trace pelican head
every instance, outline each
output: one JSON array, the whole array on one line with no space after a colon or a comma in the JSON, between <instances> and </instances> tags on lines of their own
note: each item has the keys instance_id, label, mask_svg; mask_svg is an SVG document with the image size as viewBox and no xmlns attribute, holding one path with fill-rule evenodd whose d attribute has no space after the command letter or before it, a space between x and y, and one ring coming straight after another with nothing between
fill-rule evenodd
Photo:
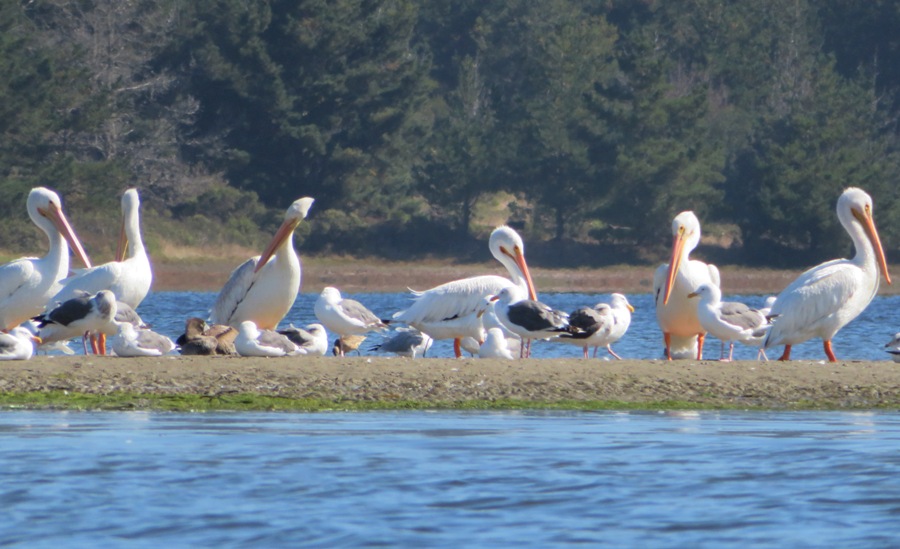
<instances>
[{"instance_id":1,"label":"pelican head","mask_svg":"<svg viewBox=\"0 0 900 549\"><path fill-rule=\"evenodd\" d=\"M861 189L853 187L846 189L839 198L837 204L838 219L852 237L860 232L868 239L875 253L877 263L887 283L891 283L885 256L873 218L873 203L871 197Z\"/></svg>"},{"instance_id":2,"label":"pelican head","mask_svg":"<svg viewBox=\"0 0 900 549\"><path fill-rule=\"evenodd\" d=\"M55 192L43 187L37 187L30 191L27 201L27 210L32 221L46 233L51 236L55 231L65 239L72 250L86 267L91 268L91 263L62 210L60 198Z\"/></svg>"},{"instance_id":3,"label":"pelican head","mask_svg":"<svg viewBox=\"0 0 900 549\"><path fill-rule=\"evenodd\" d=\"M504 265L513 277L517 284L524 280L527 287L529 298L536 301L537 297L533 282L524 256L524 244L522 239L516 231L506 225L496 228L491 234L489 240L489 247L493 256Z\"/></svg>"},{"instance_id":4,"label":"pelican head","mask_svg":"<svg viewBox=\"0 0 900 549\"><path fill-rule=\"evenodd\" d=\"M315 199L308 197L304 197L294 201L285 213L285 217L283 222L261 256L254 271L257 272L262 268L275 253L277 249L291 238L295 229L303 219L305 219Z\"/></svg>"},{"instance_id":5,"label":"pelican head","mask_svg":"<svg viewBox=\"0 0 900 549\"><path fill-rule=\"evenodd\" d=\"M668 304L674 281L682 262L686 261L691 251L699 244L701 233L699 220L692 211L685 211L677 215L672 222L673 250L669 266L664 294L664 304Z\"/></svg>"},{"instance_id":6,"label":"pelican head","mask_svg":"<svg viewBox=\"0 0 900 549\"><path fill-rule=\"evenodd\" d=\"M139 231L139 214L140 200L137 189L132 188L125 191L121 200L122 223L115 257L115 261L122 261L125 259L130 238L138 238L139 234L135 236L129 236L129 232Z\"/></svg>"}]
</instances>

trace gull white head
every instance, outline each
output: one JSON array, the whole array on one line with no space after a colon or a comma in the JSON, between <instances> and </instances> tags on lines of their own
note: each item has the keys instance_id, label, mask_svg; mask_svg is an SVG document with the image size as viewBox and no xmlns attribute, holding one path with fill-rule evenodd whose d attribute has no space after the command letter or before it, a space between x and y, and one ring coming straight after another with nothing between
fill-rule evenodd
<instances>
[{"instance_id":1,"label":"gull white head","mask_svg":"<svg viewBox=\"0 0 900 549\"><path fill-rule=\"evenodd\" d=\"M248 320L240 322L238 329L239 335L247 339L253 340L258 338L261 334L257 326L253 321Z\"/></svg>"},{"instance_id":2,"label":"gull white head","mask_svg":"<svg viewBox=\"0 0 900 549\"><path fill-rule=\"evenodd\" d=\"M633 313L635 309L628 301L626 296L622 294L618 293L612 293L610 302L611 301L610 305L614 308L621 309L627 309L628 311Z\"/></svg>"},{"instance_id":3,"label":"gull white head","mask_svg":"<svg viewBox=\"0 0 900 549\"><path fill-rule=\"evenodd\" d=\"M337 288L333 287L325 287L322 291L319 298L323 302L334 305L342 301L342 296L340 292Z\"/></svg>"},{"instance_id":4,"label":"gull white head","mask_svg":"<svg viewBox=\"0 0 900 549\"><path fill-rule=\"evenodd\" d=\"M493 256L504 265L513 277L514 282L518 285L524 282L528 290L529 299L537 300L535 288L524 256L524 244L522 239L516 231L506 225L496 228L491 234L489 240L489 248Z\"/></svg>"},{"instance_id":5,"label":"gull white head","mask_svg":"<svg viewBox=\"0 0 900 549\"><path fill-rule=\"evenodd\" d=\"M702 284L693 292L687 295L690 298L699 297L701 302L706 303L715 304L721 302L721 291L719 287L709 284Z\"/></svg>"},{"instance_id":6,"label":"gull white head","mask_svg":"<svg viewBox=\"0 0 900 549\"><path fill-rule=\"evenodd\" d=\"M664 293L664 304L668 304L674 281L682 262L687 261L690 253L699 244L701 235L699 220L692 211L685 211L677 215L672 222L673 249L668 271Z\"/></svg>"},{"instance_id":7,"label":"gull white head","mask_svg":"<svg viewBox=\"0 0 900 549\"><path fill-rule=\"evenodd\" d=\"M858 251L863 250L867 240L875 255L875 259L879 268L887 283L891 285L886 259L874 221L873 214L873 203L871 197L861 189L853 187L846 189L839 198L837 204L837 215L841 223L853 239Z\"/></svg>"}]
</instances>

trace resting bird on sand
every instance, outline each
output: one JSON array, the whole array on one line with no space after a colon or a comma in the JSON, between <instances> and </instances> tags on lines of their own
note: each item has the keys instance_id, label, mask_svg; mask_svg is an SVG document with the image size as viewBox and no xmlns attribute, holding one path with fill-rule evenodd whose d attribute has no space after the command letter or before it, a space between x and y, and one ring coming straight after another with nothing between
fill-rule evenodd
<instances>
[{"instance_id":1,"label":"resting bird on sand","mask_svg":"<svg viewBox=\"0 0 900 549\"><path fill-rule=\"evenodd\" d=\"M413 328L398 328L394 336L380 344L373 346L369 350L396 354L400 356L415 358L418 356L424 356L427 351L431 346L433 342L431 337Z\"/></svg>"},{"instance_id":2,"label":"resting bird on sand","mask_svg":"<svg viewBox=\"0 0 900 549\"><path fill-rule=\"evenodd\" d=\"M8 333L4 333L0 332L0 361L7 360L29 360L34 354L36 345L41 343L41 339L34 335L25 327L19 326L14 328Z\"/></svg>"},{"instance_id":3,"label":"resting bird on sand","mask_svg":"<svg viewBox=\"0 0 900 549\"><path fill-rule=\"evenodd\" d=\"M886 260L874 222L872 198L859 188L847 188L837 200L837 217L851 238L856 252L852 260L838 259L821 264L803 273L779 294L771 311L772 326L764 343L764 349L784 344L784 353L778 360L790 360L791 346L816 337L822 338L824 352L830 362L837 362L830 342L841 328L854 319L867 307L878 291L880 281L879 270L887 283L891 283Z\"/></svg>"},{"instance_id":4,"label":"resting bird on sand","mask_svg":"<svg viewBox=\"0 0 900 549\"><path fill-rule=\"evenodd\" d=\"M238 328L238 334L234 342L238 354L247 357L253 356L258 357L276 357L297 354L297 347L287 337L272 330L265 329L261 330L251 321L242 321Z\"/></svg>"},{"instance_id":5,"label":"resting bird on sand","mask_svg":"<svg viewBox=\"0 0 900 549\"><path fill-rule=\"evenodd\" d=\"M900 362L900 331L894 335L892 340L885 344L885 351L891 354L894 362Z\"/></svg>"},{"instance_id":6,"label":"resting bird on sand","mask_svg":"<svg viewBox=\"0 0 900 549\"><path fill-rule=\"evenodd\" d=\"M413 291L414 302L408 309L396 313L392 316L396 321L405 323L429 335L435 340L454 339L454 352L457 359L462 355L461 340L467 337L475 338L480 345L484 335L483 317L486 299L507 287L520 287L531 300L537 297L524 255L524 245L521 237L511 227L501 226L492 231L489 240L490 253L508 270L509 278L495 275L476 276L449 282L421 292Z\"/></svg>"},{"instance_id":7,"label":"resting bird on sand","mask_svg":"<svg viewBox=\"0 0 900 549\"><path fill-rule=\"evenodd\" d=\"M565 312L555 310L540 302L526 298L525 292L517 287L512 286L503 289L499 294L490 298L494 302L494 311L501 323L509 330L521 338L520 358L527 357L526 349L527 343L535 339L552 338L569 331L568 316Z\"/></svg>"},{"instance_id":8,"label":"resting bird on sand","mask_svg":"<svg viewBox=\"0 0 900 549\"><path fill-rule=\"evenodd\" d=\"M117 304L114 294L106 289L93 296L85 296L69 299L50 311L36 318L39 326L39 336L42 341L49 343L56 341L67 340L82 335L85 354L87 354L86 338L89 333L94 332L113 333L118 330L115 319L117 312ZM94 353L105 354L105 349L94 349Z\"/></svg>"},{"instance_id":9,"label":"resting bird on sand","mask_svg":"<svg viewBox=\"0 0 900 549\"><path fill-rule=\"evenodd\" d=\"M622 359L611 349L611 344L622 338L630 325L632 313L634 309L623 294L615 293L611 295L611 304L599 303L593 307L582 307L569 315L569 325L573 333L564 333L553 341L575 344L583 347L583 357L588 358L588 346L594 346L594 357L596 357L597 351L600 346L604 346L611 355L617 359Z\"/></svg>"},{"instance_id":10,"label":"resting bird on sand","mask_svg":"<svg viewBox=\"0 0 900 549\"><path fill-rule=\"evenodd\" d=\"M653 284L657 319L664 336L667 358L671 360L682 353L677 351L696 346L697 352L696 359L702 359L703 343L705 333L698 319L696 304L688 300L687 295L695 291L702 284L720 285L720 275L716 266L696 260L690 259L689 255L699 244L701 236L700 223L695 214L689 210L677 215L672 222L673 248L670 263L659 266L654 275Z\"/></svg>"},{"instance_id":11,"label":"resting bird on sand","mask_svg":"<svg viewBox=\"0 0 900 549\"><path fill-rule=\"evenodd\" d=\"M494 358L513 359L513 353L509 350L506 338L502 330L497 327L493 327L487 330L487 334L484 342L478 352L478 358Z\"/></svg>"},{"instance_id":12,"label":"resting bird on sand","mask_svg":"<svg viewBox=\"0 0 900 549\"><path fill-rule=\"evenodd\" d=\"M274 330L293 305L301 285L301 264L293 246L293 231L306 216L314 200L306 196L293 202L286 212L284 221L261 256L252 257L233 271L217 298L211 312L211 323L237 327L243 320L251 320L261 328Z\"/></svg>"},{"instance_id":13,"label":"resting bird on sand","mask_svg":"<svg viewBox=\"0 0 900 549\"><path fill-rule=\"evenodd\" d=\"M8 331L42 312L51 297L57 293L61 287L59 281L69 275L69 246L84 265L90 267L91 263L62 211L61 202L57 194L49 189L39 187L31 190L27 199L27 211L32 222L47 235L50 248L43 258L23 257L0 266L0 330Z\"/></svg>"},{"instance_id":14,"label":"resting bird on sand","mask_svg":"<svg viewBox=\"0 0 900 549\"><path fill-rule=\"evenodd\" d=\"M237 329L227 325L217 325L209 326L201 317L191 317L185 321L185 331L176 341L182 355L236 355L237 352L234 347L234 341L237 335Z\"/></svg>"},{"instance_id":15,"label":"resting bird on sand","mask_svg":"<svg viewBox=\"0 0 900 549\"><path fill-rule=\"evenodd\" d=\"M307 325L304 329L294 327L292 323L288 328L277 330L277 332L289 338L298 348L298 354L310 356L324 356L328 350L328 335L324 325L317 323Z\"/></svg>"},{"instance_id":16,"label":"resting bird on sand","mask_svg":"<svg viewBox=\"0 0 900 549\"><path fill-rule=\"evenodd\" d=\"M767 320L765 316L757 310L738 302L721 302L722 293L719 287L711 284L703 284L696 291L689 294L689 298L700 297L697 304L698 310L698 317L703 327L706 331L719 339L722 344L720 361L731 361L733 357L734 342L739 341L748 345L760 347L766 333ZM726 341L730 343L728 359L724 354L724 347ZM764 358L765 353L760 349Z\"/></svg>"},{"instance_id":17,"label":"resting bird on sand","mask_svg":"<svg viewBox=\"0 0 900 549\"><path fill-rule=\"evenodd\" d=\"M167 337L147 329L136 329L130 322L121 322L118 326L118 333L111 339L111 346L114 353L120 357L163 356L176 348L175 344Z\"/></svg>"},{"instance_id":18,"label":"resting bird on sand","mask_svg":"<svg viewBox=\"0 0 900 549\"><path fill-rule=\"evenodd\" d=\"M337 334L341 340L350 335L363 335L375 330L382 330L387 328L387 324L363 305L357 301L350 299L343 299L339 290L333 287L325 287L314 305L314 311L317 318L328 330Z\"/></svg>"}]
</instances>

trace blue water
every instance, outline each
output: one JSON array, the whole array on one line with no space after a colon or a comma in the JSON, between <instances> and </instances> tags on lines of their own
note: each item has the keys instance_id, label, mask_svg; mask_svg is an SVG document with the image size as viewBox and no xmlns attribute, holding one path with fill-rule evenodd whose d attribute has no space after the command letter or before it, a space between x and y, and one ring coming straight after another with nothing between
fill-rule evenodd
<instances>
[{"instance_id":1,"label":"blue water","mask_svg":"<svg viewBox=\"0 0 900 549\"><path fill-rule=\"evenodd\" d=\"M412 412L289 414L78 413L16 411L0 413L0 547L232 547L236 546L551 547L574 545L627 547L897 547L900 536L900 413L792 412L506 412L502 413Z\"/></svg>"},{"instance_id":2,"label":"blue water","mask_svg":"<svg viewBox=\"0 0 900 549\"><path fill-rule=\"evenodd\" d=\"M878 296L860 316L838 333L832 344L838 359L875 360L888 360L890 356L884 350L884 346L900 328L900 296ZM207 317L216 297L216 293L182 292L155 292L148 296L138 310L144 320L152 325L155 330L174 338L183 333L185 319L191 316ZM648 294L632 294L627 297L636 309L628 332L613 348L623 358L651 359L664 357L662 335L657 324L652 296ZM386 318L408 306L411 297L405 293L360 293L343 296L359 300L381 317ZM540 299L555 308L570 312L579 307L609 300L609 294L555 293L543 293ZM318 294L301 293L282 324L293 323L302 326L316 321L313 309ZM581 357L581 348L571 345L540 341L532 346L532 356L536 358L569 357ZM793 348L792 358L821 360L825 358L820 340L812 340ZM427 356L453 357L452 341L438 341ZM756 349L738 344L735 348L735 359L747 360L756 359ZM705 358L719 358L720 342L709 335L705 349ZM727 299L738 299L752 306L761 307L766 297L750 295L737 298L726 296ZM383 339L385 335L373 334L361 348L363 353L371 354L366 350ZM770 350L771 358L778 358L781 349ZM609 357L602 350L598 357Z\"/></svg>"}]
</instances>

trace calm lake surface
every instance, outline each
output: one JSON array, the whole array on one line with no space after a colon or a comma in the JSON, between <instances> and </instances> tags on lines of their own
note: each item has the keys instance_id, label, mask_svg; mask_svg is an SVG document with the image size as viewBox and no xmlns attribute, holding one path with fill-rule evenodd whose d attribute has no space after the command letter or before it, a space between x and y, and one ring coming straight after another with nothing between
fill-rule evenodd
<instances>
[{"instance_id":1,"label":"calm lake surface","mask_svg":"<svg viewBox=\"0 0 900 549\"><path fill-rule=\"evenodd\" d=\"M891 357L884 350L884 346L900 328L900 296L875 297L868 308L837 335L832 344L838 359L887 360ZM145 322L152 325L153 329L174 339L183 332L185 319L191 316L206 318L216 298L216 293L184 292L154 292L147 297L138 310ZM626 296L636 309L629 331L613 348L623 358L651 359L664 357L662 335L657 324L652 296L648 294L634 294ZM343 295L359 301L383 318L390 318L393 313L407 307L410 302L410 295L406 293L362 293ZM609 301L609 294L547 293L541 295L541 300L554 308L570 312L581 306L588 306ZM317 321L312 308L319 294L301 293L282 325L293 324L301 327ZM532 345L532 356L536 358L581 357L580 346L540 341ZM825 359L821 340L813 340L793 347L792 359ZM427 356L453 357L452 341L437 341ZM725 296L726 300L742 301L753 307L761 307L766 296ZM704 358L719 358L720 343L710 335L705 346ZM756 359L756 349L739 344L735 348L735 359ZM384 335L373 333L360 349L365 354L372 354L368 349L393 334L388 333ZM781 348L769 350L771 360L779 357L781 352ZM81 353L81 343L71 345ZM609 355L602 350L598 357L605 358ZM331 342L337 336L330 334Z\"/></svg>"},{"instance_id":2,"label":"calm lake surface","mask_svg":"<svg viewBox=\"0 0 900 549\"><path fill-rule=\"evenodd\" d=\"M900 413L790 412L504 412L240 413L177 414L173 413L8 411L0 415L0 546L45 547L226 547L242 546L553 547L573 545L634 547L897 547L900 537Z\"/></svg>"}]
</instances>

